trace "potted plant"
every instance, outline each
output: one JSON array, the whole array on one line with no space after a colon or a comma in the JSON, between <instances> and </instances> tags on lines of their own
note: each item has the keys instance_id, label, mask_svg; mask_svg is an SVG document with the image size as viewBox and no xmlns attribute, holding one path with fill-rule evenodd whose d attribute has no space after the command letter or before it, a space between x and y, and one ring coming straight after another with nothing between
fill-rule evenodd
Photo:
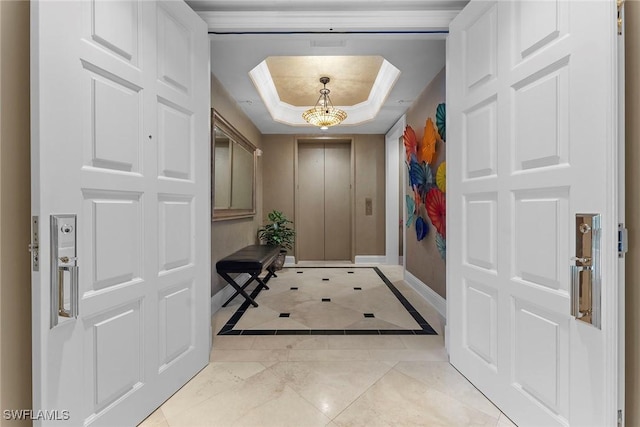
<instances>
[{"instance_id":1,"label":"potted plant","mask_svg":"<svg viewBox=\"0 0 640 427\"><path fill-rule=\"evenodd\" d=\"M265 244L280 247L280 253L278 258L274 263L274 268L278 270L282 269L286 257L287 249L293 249L293 247L295 232L288 224L293 224L281 211L274 210L267 215L270 222L258 230L258 238Z\"/></svg>"}]
</instances>

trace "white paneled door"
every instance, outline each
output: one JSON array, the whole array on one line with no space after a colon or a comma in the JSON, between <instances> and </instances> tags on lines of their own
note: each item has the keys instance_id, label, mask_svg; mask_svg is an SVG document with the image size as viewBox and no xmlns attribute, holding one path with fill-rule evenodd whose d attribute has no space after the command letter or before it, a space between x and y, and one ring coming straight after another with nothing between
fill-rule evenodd
<instances>
[{"instance_id":1,"label":"white paneled door","mask_svg":"<svg viewBox=\"0 0 640 427\"><path fill-rule=\"evenodd\" d=\"M33 377L34 409L46 411L36 425L52 425L67 418L66 425L134 426L207 364L210 338L209 277L210 182L209 177L209 50L206 24L182 1L92 1L35 1L32 5L32 213L38 218L39 256L33 275Z\"/></svg>"},{"instance_id":2,"label":"white paneled door","mask_svg":"<svg viewBox=\"0 0 640 427\"><path fill-rule=\"evenodd\" d=\"M447 147L448 167L448 324L450 362L520 426L603 426L616 424L618 379L617 283L617 49L616 6L614 1L547 1L473 1L452 21L448 43L447 87L448 133ZM580 213L600 214L601 328L590 325L571 315L571 265L576 264L576 215Z\"/></svg>"}]
</instances>

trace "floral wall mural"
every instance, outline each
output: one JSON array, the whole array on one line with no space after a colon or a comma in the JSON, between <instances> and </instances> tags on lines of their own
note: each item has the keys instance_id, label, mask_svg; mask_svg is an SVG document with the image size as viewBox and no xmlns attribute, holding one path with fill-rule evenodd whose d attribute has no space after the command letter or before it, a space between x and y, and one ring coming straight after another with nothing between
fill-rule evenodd
<instances>
[{"instance_id":1,"label":"floral wall mural","mask_svg":"<svg viewBox=\"0 0 640 427\"><path fill-rule=\"evenodd\" d=\"M420 282L442 297L446 299L446 201L447 197L446 178L446 106L446 73L443 68L432 80L416 99L406 114L406 128L401 142L403 151L402 160L405 166L403 205L405 209L404 223L405 237L404 241L405 247L404 256L406 265L407 277L414 282Z\"/></svg>"},{"instance_id":2,"label":"floral wall mural","mask_svg":"<svg viewBox=\"0 0 640 427\"><path fill-rule=\"evenodd\" d=\"M435 121L430 117L427 118L422 139L418 140L415 132L411 126L407 125L403 135L410 189L412 194L406 194L407 212L407 228L414 226L417 240L421 241L431 232L436 233L435 240L436 247L442 259L446 258L446 162L442 161L436 168L436 144L444 144L446 136L446 108L445 103L439 103L434 111Z\"/></svg>"}]
</instances>

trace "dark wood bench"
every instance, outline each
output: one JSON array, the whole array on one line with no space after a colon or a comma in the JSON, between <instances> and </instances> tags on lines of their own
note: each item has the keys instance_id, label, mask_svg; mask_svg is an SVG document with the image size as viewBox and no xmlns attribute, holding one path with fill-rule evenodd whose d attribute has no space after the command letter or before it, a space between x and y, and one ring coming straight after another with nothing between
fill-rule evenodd
<instances>
[{"instance_id":1,"label":"dark wood bench","mask_svg":"<svg viewBox=\"0 0 640 427\"><path fill-rule=\"evenodd\" d=\"M224 307L238 295L240 294L255 307L259 306L255 301L244 289L255 280L258 282L258 289L269 289L266 284L271 277L276 277L273 264L279 253L280 249L278 246L258 245L251 245L241 249L226 257L220 260L216 264L216 269L219 275L235 288L236 292L222 305ZM241 286L232 278L228 275L234 273L247 273L251 277ZM265 268L268 273L264 278L258 277Z\"/></svg>"}]
</instances>

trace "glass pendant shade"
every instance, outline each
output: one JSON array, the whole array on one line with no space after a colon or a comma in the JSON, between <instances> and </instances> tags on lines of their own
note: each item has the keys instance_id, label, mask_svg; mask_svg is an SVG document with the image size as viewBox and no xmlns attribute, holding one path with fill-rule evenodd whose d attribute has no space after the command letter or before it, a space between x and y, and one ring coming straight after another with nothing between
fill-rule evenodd
<instances>
[{"instance_id":1,"label":"glass pendant shade","mask_svg":"<svg viewBox=\"0 0 640 427\"><path fill-rule=\"evenodd\" d=\"M323 129L340 124L343 121L347 118L347 113L340 109L334 107L329 96L330 90L326 88L326 84L331 80L327 77L323 77L319 80L324 86L320 91L320 96L315 106L305 111L302 115L303 119L310 124L321 127Z\"/></svg>"}]
</instances>

